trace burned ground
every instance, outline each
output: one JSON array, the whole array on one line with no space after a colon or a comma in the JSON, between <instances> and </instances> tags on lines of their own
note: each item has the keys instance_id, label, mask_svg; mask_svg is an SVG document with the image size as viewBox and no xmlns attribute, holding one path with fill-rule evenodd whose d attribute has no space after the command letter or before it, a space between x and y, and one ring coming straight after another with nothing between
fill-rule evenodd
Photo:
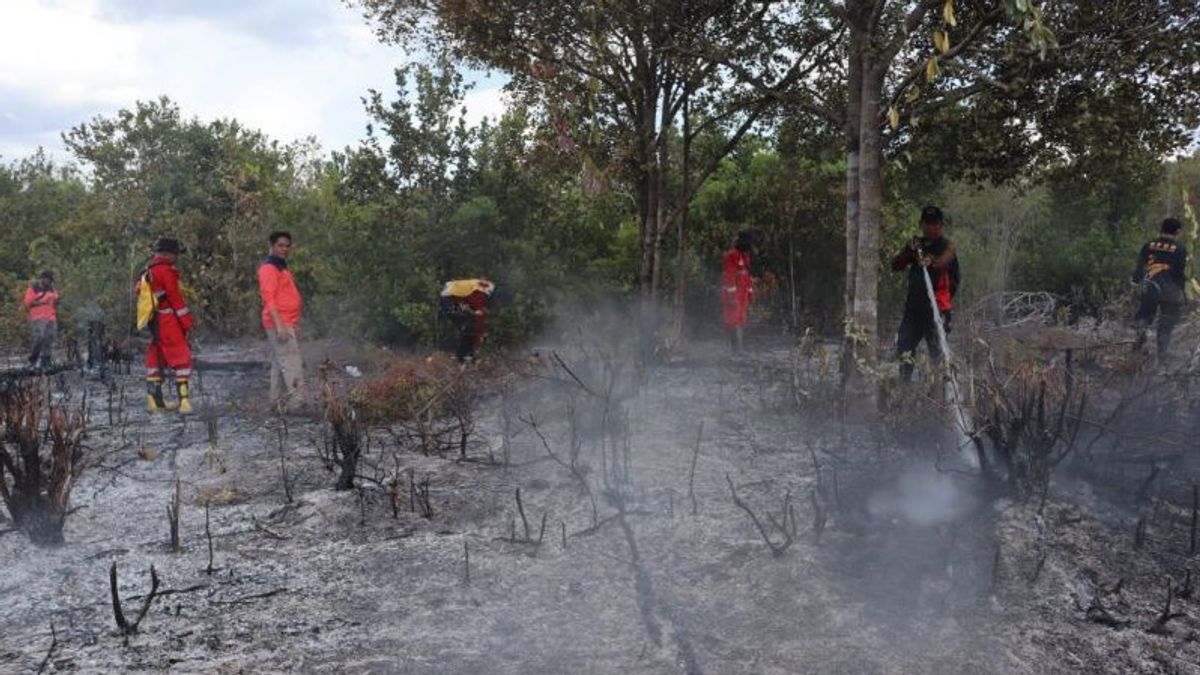
<instances>
[{"instance_id":1,"label":"burned ground","mask_svg":"<svg viewBox=\"0 0 1200 675\"><path fill-rule=\"evenodd\" d=\"M57 643L44 672L174 672L525 673L1200 673L1194 600L1182 589L1190 562L1191 464L1173 460L1148 481L1155 460L1095 463L1063 469L1046 500L1016 501L944 466L951 441L896 421L883 429L839 423L828 390L797 381L793 349L768 345L736 361L699 344L683 357L649 371L606 371L595 354L562 352L569 371L546 353L513 364L508 375L480 391L466 462L455 452L425 456L379 426L372 429L357 489L338 492L319 458L324 424L312 415L275 416L265 409L261 374L214 368L202 376L200 396L217 421L215 437L202 413L185 420L142 413L136 376L117 376L129 409L109 422L106 384L69 375L63 379L75 400L90 392L89 466L75 489L62 547L39 549L18 532L0 537L0 671L21 672L42 668L54 629ZM116 562L126 614L134 614L149 586L151 564L161 578L159 594L136 634L122 637L113 622L108 574ZM180 552L171 551L167 513L180 480ZM1167 596L1167 577L1174 579L1173 611L1186 613L1152 632ZM410 497L423 480L428 480L430 517ZM780 552L772 553L747 511L734 503L731 486ZM230 348L224 358L248 361L254 354ZM1134 457L1135 440L1114 451ZM516 506L518 488L530 535Z\"/></svg>"}]
</instances>

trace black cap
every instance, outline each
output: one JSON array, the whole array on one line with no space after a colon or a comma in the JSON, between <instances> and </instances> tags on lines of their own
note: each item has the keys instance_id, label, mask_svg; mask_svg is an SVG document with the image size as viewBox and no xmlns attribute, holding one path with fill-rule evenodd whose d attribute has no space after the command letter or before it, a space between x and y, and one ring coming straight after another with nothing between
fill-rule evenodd
<instances>
[{"instance_id":1,"label":"black cap","mask_svg":"<svg viewBox=\"0 0 1200 675\"><path fill-rule=\"evenodd\" d=\"M756 239L754 231L748 230L741 230L736 234L735 247L736 249L743 252L749 252L753 247Z\"/></svg>"},{"instance_id":2,"label":"black cap","mask_svg":"<svg viewBox=\"0 0 1200 675\"><path fill-rule=\"evenodd\" d=\"M54 281L54 276L53 272L49 270L44 270L39 276L40 279L44 279L50 281Z\"/></svg>"},{"instance_id":3,"label":"black cap","mask_svg":"<svg viewBox=\"0 0 1200 675\"><path fill-rule=\"evenodd\" d=\"M921 212L921 222L936 223L944 223L944 217L942 211L936 206L929 205L924 207Z\"/></svg>"},{"instance_id":4,"label":"black cap","mask_svg":"<svg viewBox=\"0 0 1200 675\"><path fill-rule=\"evenodd\" d=\"M157 253L167 253L180 254L183 252L183 248L177 239L169 237L158 237L154 243L153 250Z\"/></svg>"},{"instance_id":5,"label":"black cap","mask_svg":"<svg viewBox=\"0 0 1200 675\"><path fill-rule=\"evenodd\" d=\"M1160 232L1167 234L1178 234L1182 229L1183 225L1178 219L1169 217L1162 221Z\"/></svg>"}]
</instances>

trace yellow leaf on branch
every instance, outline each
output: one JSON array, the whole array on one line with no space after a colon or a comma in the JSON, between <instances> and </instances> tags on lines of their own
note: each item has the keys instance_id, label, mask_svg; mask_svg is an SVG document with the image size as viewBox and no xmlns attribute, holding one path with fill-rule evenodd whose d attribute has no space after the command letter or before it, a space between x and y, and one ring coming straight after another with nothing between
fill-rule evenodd
<instances>
[{"instance_id":1,"label":"yellow leaf on branch","mask_svg":"<svg viewBox=\"0 0 1200 675\"><path fill-rule=\"evenodd\" d=\"M940 69L937 56L936 55L931 57L926 61L925 76L927 81L931 82L937 78L940 73Z\"/></svg>"},{"instance_id":2,"label":"yellow leaf on branch","mask_svg":"<svg viewBox=\"0 0 1200 675\"><path fill-rule=\"evenodd\" d=\"M943 19L946 24L953 27L957 25L953 2L953 0L946 0L943 6Z\"/></svg>"},{"instance_id":3,"label":"yellow leaf on branch","mask_svg":"<svg viewBox=\"0 0 1200 675\"><path fill-rule=\"evenodd\" d=\"M900 114L898 110L895 106L890 106L888 112L888 117L890 126L894 130L898 129L900 121Z\"/></svg>"},{"instance_id":4,"label":"yellow leaf on branch","mask_svg":"<svg viewBox=\"0 0 1200 675\"><path fill-rule=\"evenodd\" d=\"M942 54L946 54L950 48L950 42L948 34L944 31L940 30L936 30L933 34L933 42L937 50Z\"/></svg>"}]
</instances>

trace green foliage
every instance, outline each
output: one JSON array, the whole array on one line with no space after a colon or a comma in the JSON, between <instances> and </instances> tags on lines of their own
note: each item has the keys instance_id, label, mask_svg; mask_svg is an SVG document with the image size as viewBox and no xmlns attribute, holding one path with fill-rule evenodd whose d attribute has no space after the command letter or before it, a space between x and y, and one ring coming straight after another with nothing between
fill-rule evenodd
<instances>
[{"instance_id":1,"label":"green foliage","mask_svg":"<svg viewBox=\"0 0 1200 675\"><path fill-rule=\"evenodd\" d=\"M1162 157L1187 143L1200 121L1200 20L1193 0L940 2L861 2L744 3L704 0L689 3L354 0L384 39L421 45L439 61L397 69L393 88L365 97L370 124L362 144L324 157L311 141L283 146L233 120L197 121L165 97L86 122L63 135L79 168L56 166L40 154L0 168L0 291L13 300L40 267L57 270L69 324L100 310L118 327L129 323L128 290L156 234L177 234L190 249L181 264L202 329L229 334L256 333L259 312L253 273L271 229L289 229L295 236L293 267L307 302L309 328L320 332L412 344L436 344L444 332L434 311L437 290L446 279L486 276L515 294L514 303L493 322L492 338L517 341L538 332L563 306L587 305L650 283L680 287L683 304L700 325L714 325L720 256L741 228L762 233L754 270L761 280L755 320L837 332L845 283L845 150L886 153L886 186L873 170L859 177L864 235L858 270L885 260L913 230L915 209L928 202L945 203L967 272L964 302L1010 288L1052 289L1091 312L1119 294L1133 249L1185 194L1200 192L1184 162L1164 167ZM453 64L464 61L505 71L516 108L501 119L469 126L461 111L468 88ZM899 298L900 275L882 275L884 303ZM0 334L17 340L21 321L5 313ZM859 139L860 131L886 127L882 139ZM685 248L676 229L688 204Z\"/></svg>"},{"instance_id":2,"label":"green foliage","mask_svg":"<svg viewBox=\"0 0 1200 675\"><path fill-rule=\"evenodd\" d=\"M770 149L765 139L750 139L723 163L695 197L689 220L694 259L690 261L687 299L692 315L712 326L720 325L717 301L722 257L740 230L756 230L760 236L752 271L759 280L756 307L760 320L788 325L797 332L814 325L824 331L836 330L840 323L844 277L842 273L844 254L842 195L845 169L843 163L790 154L791 148Z\"/></svg>"},{"instance_id":3,"label":"green foliage","mask_svg":"<svg viewBox=\"0 0 1200 675\"><path fill-rule=\"evenodd\" d=\"M89 172L97 207L80 231L63 234L70 246L53 254L64 266L80 265L73 279L88 279L79 300L94 303L125 325L130 320L118 289L129 286L146 259L154 236L166 234L178 237L188 249L181 265L191 292L189 300L203 327L225 333L246 332L254 325L255 313L246 310L255 300L252 271L265 249L265 236L276 224L277 206L294 184L293 149L285 148L229 119L206 123L185 119L176 105L164 97L154 102L138 102L133 110L122 110L113 117L98 117L63 134L66 146Z\"/></svg>"}]
</instances>

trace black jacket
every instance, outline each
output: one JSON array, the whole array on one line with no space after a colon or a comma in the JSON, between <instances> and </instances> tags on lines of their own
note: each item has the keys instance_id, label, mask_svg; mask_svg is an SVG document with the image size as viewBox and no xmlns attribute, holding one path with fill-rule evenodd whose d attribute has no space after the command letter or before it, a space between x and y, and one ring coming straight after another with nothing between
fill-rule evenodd
<instances>
[{"instance_id":1,"label":"black jacket","mask_svg":"<svg viewBox=\"0 0 1200 675\"><path fill-rule=\"evenodd\" d=\"M1139 254L1137 268L1133 277L1134 284L1144 281L1152 281L1159 284L1169 283L1180 289L1184 289L1188 255L1186 247L1176 239L1161 236L1144 244Z\"/></svg>"},{"instance_id":2,"label":"black jacket","mask_svg":"<svg viewBox=\"0 0 1200 675\"><path fill-rule=\"evenodd\" d=\"M919 315L931 315L930 304L921 267L917 262L916 255L910 248L906 248L891 260L894 271L908 269L907 290L904 312ZM935 295L942 311L949 311L952 299L958 290L960 273L957 256L953 256L943 269L932 267L928 268ZM921 239L923 252L936 258L944 253L951 242L944 236L931 242Z\"/></svg>"}]
</instances>

